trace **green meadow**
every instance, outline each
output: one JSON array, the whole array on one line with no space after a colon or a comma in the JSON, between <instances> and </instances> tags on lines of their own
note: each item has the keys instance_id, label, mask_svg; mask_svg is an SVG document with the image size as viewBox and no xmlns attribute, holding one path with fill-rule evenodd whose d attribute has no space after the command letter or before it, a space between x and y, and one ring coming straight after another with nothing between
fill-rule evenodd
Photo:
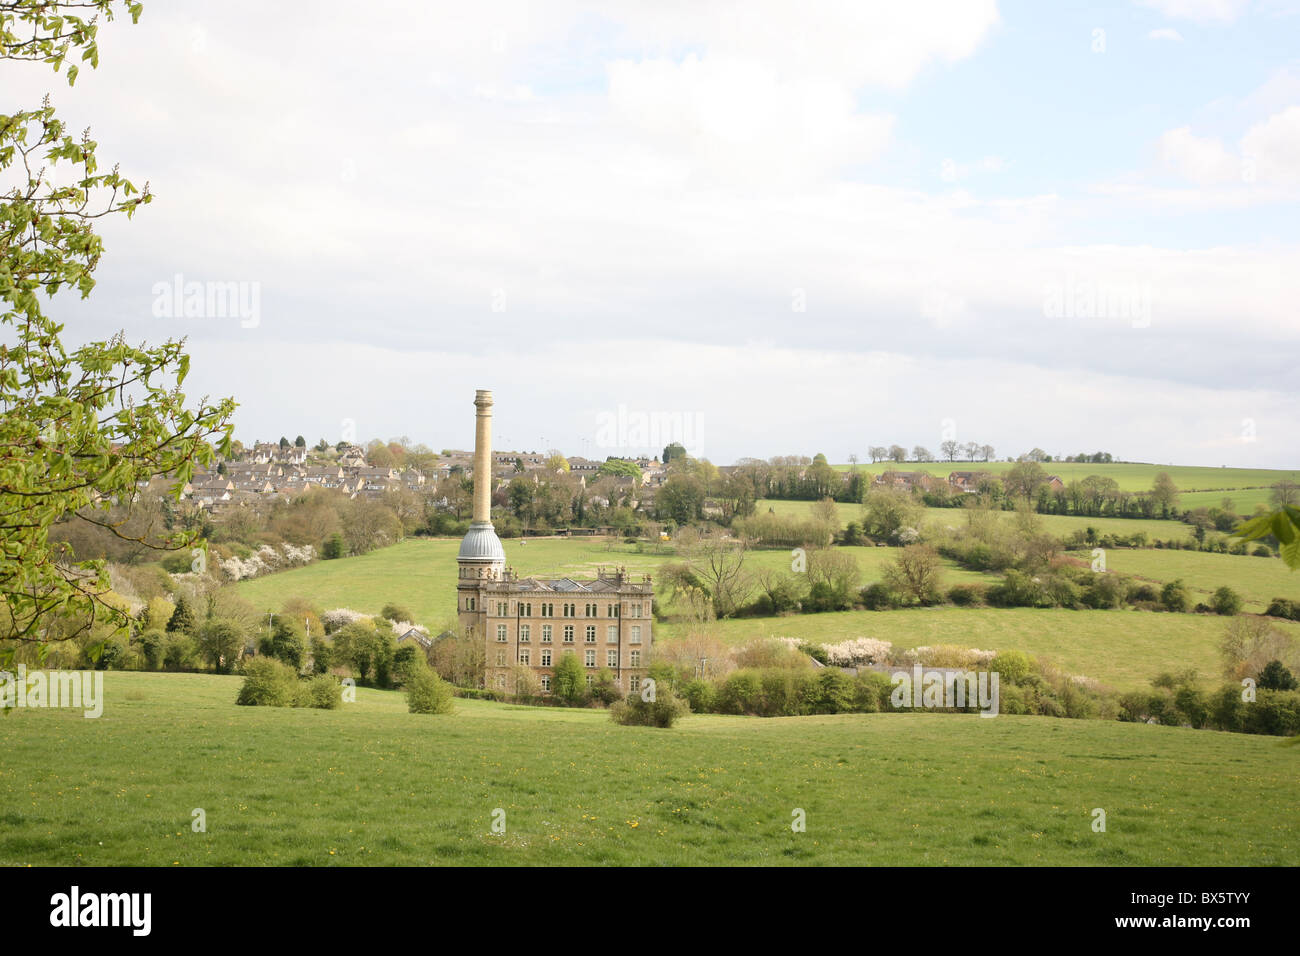
<instances>
[{"instance_id":1,"label":"green meadow","mask_svg":"<svg viewBox=\"0 0 1300 956\"><path fill-rule=\"evenodd\" d=\"M1246 612L1262 613L1272 598L1282 597L1294 600L1300 599L1300 573L1291 570L1277 557L1266 558L1203 552L1151 549L1111 549L1106 552L1107 569L1160 582L1181 579L1192 593L1194 601L1208 603L1213 592L1220 586L1229 586L1244 598Z\"/></svg>"},{"instance_id":2,"label":"green meadow","mask_svg":"<svg viewBox=\"0 0 1300 956\"><path fill-rule=\"evenodd\" d=\"M1281 479L1300 480L1300 472L1293 470L1226 468L1138 463L1105 463L1045 462L1041 465L1047 474L1060 476L1065 483L1092 475L1114 478L1123 491L1149 491L1158 473L1167 472L1179 488L1191 492L1257 488L1265 488ZM995 475L1003 474L1016 464L1007 461L971 462L959 460L954 462L915 463L859 462L857 468L876 475L891 467L900 471L923 471L944 478L953 471L985 471ZM849 470L852 465L836 465L837 470Z\"/></svg>"},{"instance_id":3,"label":"green meadow","mask_svg":"<svg viewBox=\"0 0 1300 956\"><path fill-rule=\"evenodd\" d=\"M0 720L0 865L444 865L1300 865L1300 747L1280 739L1111 722L1004 716L880 714L775 719L689 715L671 730L615 726L602 711L548 709L459 700L450 716L411 715L399 693L360 689L356 701L333 711L238 707L236 677L109 672L103 717L93 721L69 710L21 710ZM1105 833L1091 829L1097 807L1106 812ZM797 809L806 814L806 832L791 830ZM206 832L192 829L195 808L203 810Z\"/></svg>"}]
</instances>

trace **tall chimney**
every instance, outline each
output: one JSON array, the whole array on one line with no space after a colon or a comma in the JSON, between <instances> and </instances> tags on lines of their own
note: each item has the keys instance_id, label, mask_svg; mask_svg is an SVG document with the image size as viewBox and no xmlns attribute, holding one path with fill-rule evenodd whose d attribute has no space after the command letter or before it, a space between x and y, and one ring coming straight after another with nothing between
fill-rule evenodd
<instances>
[{"instance_id":1,"label":"tall chimney","mask_svg":"<svg viewBox=\"0 0 1300 956\"><path fill-rule=\"evenodd\" d=\"M476 523L490 523L490 508L492 485L492 456L491 431L493 399L491 390L478 389L474 403L476 408L476 432L473 483L473 509L472 520Z\"/></svg>"}]
</instances>

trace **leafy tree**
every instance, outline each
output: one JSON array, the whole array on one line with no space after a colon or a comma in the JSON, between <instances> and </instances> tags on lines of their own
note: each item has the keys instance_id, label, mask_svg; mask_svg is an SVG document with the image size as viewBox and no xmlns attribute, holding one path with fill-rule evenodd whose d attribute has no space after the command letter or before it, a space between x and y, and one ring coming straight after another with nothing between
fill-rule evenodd
<instances>
[{"instance_id":1,"label":"leafy tree","mask_svg":"<svg viewBox=\"0 0 1300 956\"><path fill-rule=\"evenodd\" d=\"M229 673L246 642L246 634L236 620L216 618L207 621L199 628L196 641L199 653L208 664L219 673Z\"/></svg>"},{"instance_id":2,"label":"leafy tree","mask_svg":"<svg viewBox=\"0 0 1300 956\"><path fill-rule=\"evenodd\" d=\"M61 338L63 327L43 312L44 301L72 289L87 298L104 245L92 226L97 219L118 214L131 215L153 199L116 170L101 171L92 138L70 136L47 97L39 108L0 116L0 321L9 328L0 351L0 446L8 449L0 497L0 637L39 644L53 638L55 617L77 622L77 628L58 627L59 638L72 637L102 621L120 627L127 623L125 612L106 599L111 589L104 560L81 560L71 547L49 540L52 527L59 522L86 522L123 537L120 504L134 502L141 484L157 476L175 477L174 498L199 464L211 465L215 453L207 438L218 436L222 453L230 448L232 401L188 407L181 389L190 361L177 340L153 347L128 345L122 333L69 350ZM0 59L48 64L74 82L81 63L98 64L100 20L111 20L119 8L138 19L140 3L97 0L62 2L0 2ZM197 535L183 530L157 537L144 534L130 538L154 548L190 548ZM55 183L52 170L71 169Z\"/></svg>"},{"instance_id":3,"label":"leafy tree","mask_svg":"<svg viewBox=\"0 0 1300 956\"><path fill-rule=\"evenodd\" d=\"M1211 600L1211 606L1218 615L1231 616L1240 613L1243 604L1241 596L1228 586L1221 586L1214 593Z\"/></svg>"},{"instance_id":4,"label":"leafy tree","mask_svg":"<svg viewBox=\"0 0 1300 956\"><path fill-rule=\"evenodd\" d=\"M1149 498L1161 509L1162 516L1168 516L1171 510L1176 507L1179 496L1179 490L1168 473L1162 472L1156 476Z\"/></svg>"},{"instance_id":5,"label":"leafy tree","mask_svg":"<svg viewBox=\"0 0 1300 956\"><path fill-rule=\"evenodd\" d=\"M298 435L294 442L295 447L300 448L306 448L306 442L304 436Z\"/></svg>"},{"instance_id":6,"label":"leafy tree","mask_svg":"<svg viewBox=\"0 0 1300 956\"><path fill-rule=\"evenodd\" d=\"M409 712L427 714L446 714L454 711L454 695L451 687L434 671L426 666L420 666L421 659L417 657L413 665L406 671L405 688Z\"/></svg>"},{"instance_id":7,"label":"leafy tree","mask_svg":"<svg viewBox=\"0 0 1300 956\"><path fill-rule=\"evenodd\" d=\"M386 619L393 622L409 622L415 620L412 612L405 606L392 603L385 604L381 612L381 616Z\"/></svg>"},{"instance_id":8,"label":"leafy tree","mask_svg":"<svg viewBox=\"0 0 1300 956\"><path fill-rule=\"evenodd\" d=\"M322 559L337 559L343 557L346 550L346 546L342 534L338 532L334 532L325 542L322 548Z\"/></svg>"},{"instance_id":9,"label":"leafy tree","mask_svg":"<svg viewBox=\"0 0 1300 956\"><path fill-rule=\"evenodd\" d=\"M679 442L673 442L663 448L662 458L662 462L665 466L672 460L678 458L685 458L687 453L685 447Z\"/></svg>"},{"instance_id":10,"label":"leafy tree","mask_svg":"<svg viewBox=\"0 0 1300 956\"><path fill-rule=\"evenodd\" d=\"M294 619L286 615L277 615L268 634L259 644L259 653L274 657L294 668L295 672L301 669L306 648L305 634L301 625Z\"/></svg>"},{"instance_id":11,"label":"leafy tree","mask_svg":"<svg viewBox=\"0 0 1300 956\"><path fill-rule=\"evenodd\" d=\"M1160 597L1161 603L1167 610L1175 612L1185 612L1190 604L1190 595L1180 579L1165 584L1162 588Z\"/></svg>"},{"instance_id":12,"label":"leafy tree","mask_svg":"<svg viewBox=\"0 0 1300 956\"><path fill-rule=\"evenodd\" d=\"M942 577L942 563L937 552L928 545L914 544L901 549L892 564L887 566L884 573L884 582L891 591L923 605L935 604L939 601Z\"/></svg>"},{"instance_id":13,"label":"leafy tree","mask_svg":"<svg viewBox=\"0 0 1300 956\"><path fill-rule=\"evenodd\" d=\"M282 436L279 440L279 446L282 450L288 448L290 444L286 436Z\"/></svg>"},{"instance_id":14,"label":"leafy tree","mask_svg":"<svg viewBox=\"0 0 1300 956\"><path fill-rule=\"evenodd\" d=\"M561 655L552 672L552 694L568 705L577 705L583 703L587 698L586 670L576 654L572 652L566 652Z\"/></svg>"}]
</instances>

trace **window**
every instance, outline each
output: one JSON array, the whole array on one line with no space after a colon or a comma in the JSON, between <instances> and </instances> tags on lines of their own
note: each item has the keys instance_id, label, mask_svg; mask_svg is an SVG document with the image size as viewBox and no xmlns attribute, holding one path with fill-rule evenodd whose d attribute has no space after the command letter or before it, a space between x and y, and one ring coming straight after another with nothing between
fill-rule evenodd
<instances>
[{"instance_id":1,"label":"window","mask_svg":"<svg viewBox=\"0 0 1300 956\"><path fill-rule=\"evenodd\" d=\"M506 685L505 675L497 675L496 680L496 684L499 689L504 690Z\"/></svg>"},{"instance_id":2,"label":"window","mask_svg":"<svg viewBox=\"0 0 1300 956\"><path fill-rule=\"evenodd\" d=\"M497 616L504 617L508 615L508 606L507 602L499 601L497 603Z\"/></svg>"},{"instance_id":3,"label":"window","mask_svg":"<svg viewBox=\"0 0 1300 956\"><path fill-rule=\"evenodd\" d=\"M609 650L607 653L607 666L611 668L618 668L618 650Z\"/></svg>"},{"instance_id":4,"label":"window","mask_svg":"<svg viewBox=\"0 0 1300 956\"><path fill-rule=\"evenodd\" d=\"M519 607L519 612L521 616L531 616L532 614L530 602L520 602Z\"/></svg>"},{"instance_id":5,"label":"window","mask_svg":"<svg viewBox=\"0 0 1300 956\"><path fill-rule=\"evenodd\" d=\"M520 642L525 643L530 642L531 638L531 624L520 624L520 636L519 638Z\"/></svg>"},{"instance_id":6,"label":"window","mask_svg":"<svg viewBox=\"0 0 1300 956\"><path fill-rule=\"evenodd\" d=\"M544 624L542 627L542 643L552 643L552 637L553 625L549 624Z\"/></svg>"},{"instance_id":7,"label":"window","mask_svg":"<svg viewBox=\"0 0 1300 956\"><path fill-rule=\"evenodd\" d=\"M628 666L635 668L640 666L640 650L630 650L630 665Z\"/></svg>"},{"instance_id":8,"label":"window","mask_svg":"<svg viewBox=\"0 0 1300 956\"><path fill-rule=\"evenodd\" d=\"M642 613L642 604L636 603L631 605L632 617L636 618L640 618Z\"/></svg>"},{"instance_id":9,"label":"window","mask_svg":"<svg viewBox=\"0 0 1300 956\"><path fill-rule=\"evenodd\" d=\"M540 613L542 617L553 617L554 615L553 611L554 607L553 603L547 603L540 604Z\"/></svg>"},{"instance_id":10,"label":"window","mask_svg":"<svg viewBox=\"0 0 1300 956\"><path fill-rule=\"evenodd\" d=\"M634 693L640 691L640 677L637 675L631 675L629 679L629 690Z\"/></svg>"},{"instance_id":11,"label":"window","mask_svg":"<svg viewBox=\"0 0 1300 956\"><path fill-rule=\"evenodd\" d=\"M552 664L552 651L548 648L541 651L540 660L541 666L548 667Z\"/></svg>"},{"instance_id":12,"label":"window","mask_svg":"<svg viewBox=\"0 0 1300 956\"><path fill-rule=\"evenodd\" d=\"M564 643L573 643L574 639L574 625L564 625Z\"/></svg>"},{"instance_id":13,"label":"window","mask_svg":"<svg viewBox=\"0 0 1300 956\"><path fill-rule=\"evenodd\" d=\"M468 597L466 600L466 610L473 611L475 610L475 597Z\"/></svg>"},{"instance_id":14,"label":"window","mask_svg":"<svg viewBox=\"0 0 1300 956\"><path fill-rule=\"evenodd\" d=\"M587 603L585 606L584 616L589 617L594 617L598 615L598 609L596 603Z\"/></svg>"},{"instance_id":15,"label":"window","mask_svg":"<svg viewBox=\"0 0 1300 956\"><path fill-rule=\"evenodd\" d=\"M596 652L593 650L587 650L585 653L585 663L587 667L592 668L596 667Z\"/></svg>"},{"instance_id":16,"label":"window","mask_svg":"<svg viewBox=\"0 0 1300 956\"><path fill-rule=\"evenodd\" d=\"M596 643L596 625L589 625L586 627L585 638L586 643Z\"/></svg>"},{"instance_id":17,"label":"window","mask_svg":"<svg viewBox=\"0 0 1300 956\"><path fill-rule=\"evenodd\" d=\"M496 656L496 665L502 667L506 666L506 652L502 649L498 649Z\"/></svg>"},{"instance_id":18,"label":"window","mask_svg":"<svg viewBox=\"0 0 1300 956\"><path fill-rule=\"evenodd\" d=\"M618 643L618 629L617 625L609 625L607 628L607 643Z\"/></svg>"},{"instance_id":19,"label":"window","mask_svg":"<svg viewBox=\"0 0 1300 956\"><path fill-rule=\"evenodd\" d=\"M576 617L576 604L570 603L563 604L562 612L564 617Z\"/></svg>"},{"instance_id":20,"label":"window","mask_svg":"<svg viewBox=\"0 0 1300 956\"><path fill-rule=\"evenodd\" d=\"M521 648L519 651L519 663L525 665L530 665L531 650L527 648Z\"/></svg>"},{"instance_id":21,"label":"window","mask_svg":"<svg viewBox=\"0 0 1300 956\"><path fill-rule=\"evenodd\" d=\"M616 603L612 603L607 606L607 617L616 618L619 616L619 605Z\"/></svg>"},{"instance_id":22,"label":"window","mask_svg":"<svg viewBox=\"0 0 1300 956\"><path fill-rule=\"evenodd\" d=\"M630 643L635 644L641 643L641 625L630 625Z\"/></svg>"},{"instance_id":23,"label":"window","mask_svg":"<svg viewBox=\"0 0 1300 956\"><path fill-rule=\"evenodd\" d=\"M550 675L542 675L541 680L541 684L543 692L549 693L551 688L551 679Z\"/></svg>"},{"instance_id":24,"label":"window","mask_svg":"<svg viewBox=\"0 0 1300 956\"><path fill-rule=\"evenodd\" d=\"M508 638L507 633L508 629L506 624L498 624L496 630L498 642L506 642Z\"/></svg>"},{"instance_id":25,"label":"window","mask_svg":"<svg viewBox=\"0 0 1300 956\"><path fill-rule=\"evenodd\" d=\"M588 674L586 677L586 683L588 687L593 687L593 675Z\"/></svg>"}]
</instances>

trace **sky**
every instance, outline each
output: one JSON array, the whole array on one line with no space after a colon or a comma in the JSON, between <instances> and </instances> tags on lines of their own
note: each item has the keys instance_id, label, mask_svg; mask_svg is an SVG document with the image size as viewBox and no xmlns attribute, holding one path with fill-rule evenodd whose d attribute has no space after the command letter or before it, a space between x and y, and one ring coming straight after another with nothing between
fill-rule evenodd
<instances>
[{"instance_id":1,"label":"sky","mask_svg":"<svg viewBox=\"0 0 1300 956\"><path fill-rule=\"evenodd\" d=\"M236 438L410 439L438 449L471 447L474 389L494 390L496 447L597 457L656 451L673 439L713 461L821 452L841 463L875 445L938 446L946 438L992 445L1000 456L1106 450L1123 460L1296 469L1300 340L1300 0L1128 0L1112 3L915 0L901 2L531 2L314 4L308 17L295 5L147 0L138 25L121 16L100 31L101 63L70 88L43 65L0 63L6 113L48 94L72 130L90 126L101 157L157 197L134 218L101 221L106 251L88 300L58 296L50 306L73 340L186 338L193 362L186 393L237 399Z\"/></svg>"}]
</instances>

